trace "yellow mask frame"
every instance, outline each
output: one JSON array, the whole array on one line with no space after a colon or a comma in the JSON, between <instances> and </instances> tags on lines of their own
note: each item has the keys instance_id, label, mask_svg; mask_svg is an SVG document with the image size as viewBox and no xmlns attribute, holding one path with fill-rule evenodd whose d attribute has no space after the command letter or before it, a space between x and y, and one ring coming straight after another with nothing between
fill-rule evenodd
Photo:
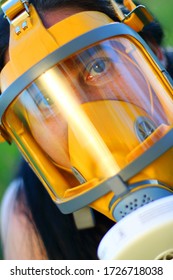
<instances>
[{"instance_id":1,"label":"yellow mask frame","mask_svg":"<svg viewBox=\"0 0 173 280\"><path fill-rule=\"evenodd\" d=\"M3 69L1 75L3 93L0 99L1 123L8 135L13 138L14 136L9 129L5 119L5 114L6 110L16 97L35 79L58 62L78 51L99 41L116 36L124 36L131 40L142 49L151 65L155 68L169 92L172 92L171 81L168 75L159 62L155 62L153 58L154 56L148 47L140 37L127 25L122 23L115 23L104 14L96 12L85 12L79 13L60 22L47 30L43 25L36 12L33 6L31 5L28 13L24 8L24 21L18 22L12 25L11 32L10 60ZM172 127L164 136L153 146L117 174L111 178L101 181L96 178L70 190L66 191L68 187L61 174L57 172L57 169L49 165L39 150L35 150L30 141L29 135L25 133L25 139L27 143L27 150L18 143L17 137L14 139L28 161L31 161L28 157L28 150L33 161L32 163L34 167L34 170L47 189L53 199L63 213L70 213L84 206L92 203L92 207L97 209L110 218L118 220L115 216L115 208L121 198L121 196L129 192L129 186L127 182L146 167L172 147ZM31 46L36 37L38 39L33 43L39 46L27 54L27 58L25 62L26 55L22 52L28 41ZM55 180L59 182L60 190L57 196L57 190L55 191L49 186L53 185ZM85 24L81 27L78 23L79 28L75 29L75 33L69 32L72 25L76 26L76 22L82 22ZM39 154L40 160L44 165L39 172L38 164L34 164L37 160ZM164 185L165 195L170 195L171 190ZM104 204L105 194L108 198L109 203L104 207L99 207ZM40 49L40 44L42 37L47 45ZM11 20L13 12L8 10L7 17ZM60 36L62 30L66 30L64 36ZM162 184L158 184L158 188L162 188ZM19 5L20 0L15 2ZM20 32L18 26L21 25ZM124 19L125 23L129 21ZM22 27L21 23L25 22ZM49 171L52 172L50 177ZM32 16L32 22L31 19L30 13ZM99 197L102 200L98 201ZM47 178L50 183L47 182Z\"/></svg>"}]
</instances>

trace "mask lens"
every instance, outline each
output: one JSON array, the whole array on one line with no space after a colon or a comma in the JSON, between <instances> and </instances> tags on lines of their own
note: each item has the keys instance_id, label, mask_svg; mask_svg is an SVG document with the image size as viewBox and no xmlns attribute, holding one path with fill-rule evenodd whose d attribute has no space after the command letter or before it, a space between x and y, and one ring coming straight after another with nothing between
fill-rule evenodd
<instances>
[{"instance_id":1,"label":"mask lens","mask_svg":"<svg viewBox=\"0 0 173 280\"><path fill-rule=\"evenodd\" d=\"M73 170L77 171L80 177L87 181L93 178L104 179L114 175L129 163L129 156L138 146L142 146L142 153L149 147L144 143L149 137L153 141L151 137L162 125L170 125L172 121L172 99L163 83L162 78L155 79L157 72L151 62L137 45L125 38L107 40L91 47L61 62L40 76L20 94L7 110L3 119L4 125L13 137L24 154L31 163L36 172L46 183L56 196L62 197L67 187L63 180L62 187L57 186L56 177L57 169Z\"/></svg>"}]
</instances>

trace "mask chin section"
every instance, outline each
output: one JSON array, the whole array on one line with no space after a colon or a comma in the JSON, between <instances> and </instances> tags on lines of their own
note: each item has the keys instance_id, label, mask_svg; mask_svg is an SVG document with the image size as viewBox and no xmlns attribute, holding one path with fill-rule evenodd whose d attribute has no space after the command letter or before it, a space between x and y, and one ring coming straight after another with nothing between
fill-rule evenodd
<instances>
[{"instance_id":1,"label":"mask chin section","mask_svg":"<svg viewBox=\"0 0 173 280\"><path fill-rule=\"evenodd\" d=\"M130 192L122 197L119 197L115 196L112 200L110 204L110 208L112 209L112 214L115 219L117 222L119 221L126 216L139 208L149 203L164 197L169 196L173 194L172 190L167 186L160 182L156 180L146 180L139 182L129 186L130 190Z\"/></svg>"}]
</instances>

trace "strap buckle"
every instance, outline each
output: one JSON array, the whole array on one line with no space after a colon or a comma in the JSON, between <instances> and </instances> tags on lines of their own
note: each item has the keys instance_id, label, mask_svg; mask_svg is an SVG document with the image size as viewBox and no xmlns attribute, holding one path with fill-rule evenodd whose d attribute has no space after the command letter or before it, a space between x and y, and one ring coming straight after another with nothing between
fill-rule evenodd
<instances>
[{"instance_id":1,"label":"strap buckle","mask_svg":"<svg viewBox=\"0 0 173 280\"><path fill-rule=\"evenodd\" d=\"M13 25L16 29L16 34L20 33L19 30L19 25L22 21L22 27L24 30L27 26L26 25L26 21L29 16L30 16L29 5L29 0L8 0L10 1L6 1L1 7L5 17L11 25Z\"/></svg>"}]
</instances>

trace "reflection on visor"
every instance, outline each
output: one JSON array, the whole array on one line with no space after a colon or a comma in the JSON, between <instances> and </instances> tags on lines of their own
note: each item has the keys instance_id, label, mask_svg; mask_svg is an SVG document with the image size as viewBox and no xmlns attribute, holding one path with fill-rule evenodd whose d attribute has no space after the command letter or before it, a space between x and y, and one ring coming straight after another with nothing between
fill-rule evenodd
<instances>
[{"instance_id":1,"label":"reflection on visor","mask_svg":"<svg viewBox=\"0 0 173 280\"><path fill-rule=\"evenodd\" d=\"M114 175L128 163L128 155L143 141L148 137L162 124L172 124L171 108L172 102L160 80L155 81L155 73L142 52L131 42L124 38L117 38L102 42L87 49L63 61L42 75L23 91L6 113L6 121L16 135L21 147L37 168L37 172L42 172L40 165L44 165L44 157L49 164L71 171L74 167L86 181L95 178L103 179ZM29 150L39 150L42 160L37 157L33 160Z\"/></svg>"}]
</instances>

